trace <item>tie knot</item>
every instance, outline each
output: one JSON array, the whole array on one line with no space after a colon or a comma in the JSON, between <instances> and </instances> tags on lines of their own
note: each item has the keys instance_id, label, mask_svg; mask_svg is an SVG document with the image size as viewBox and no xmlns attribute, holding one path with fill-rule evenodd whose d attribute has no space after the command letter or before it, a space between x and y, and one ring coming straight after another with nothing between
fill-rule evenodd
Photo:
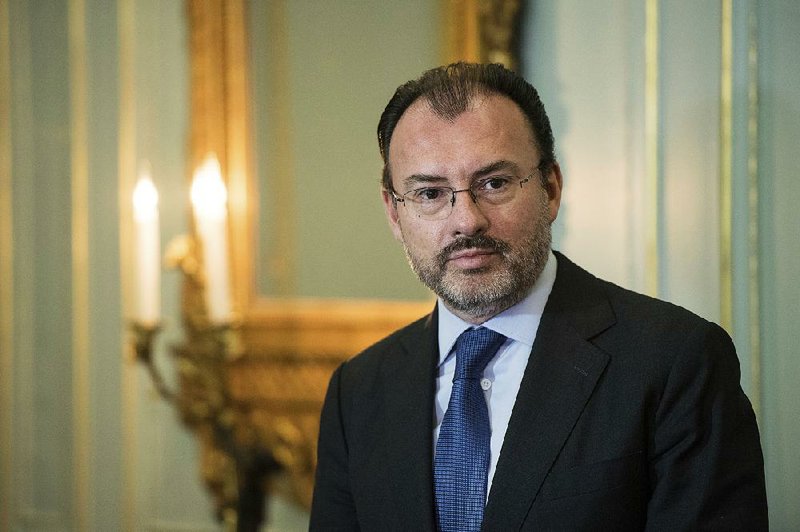
<instances>
[{"instance_id":1,"label":"tie knot","mask_svg":"<svg viewBox=\"0 0 800 532\"><path fill-rule=\"evenodd\" d=\"M456 355L456 369L454 379L476 379L481 377L484 370L506 338L501 334L483 327L465 330L458 338L455 345Z\"/></svg>"}]
</instances>

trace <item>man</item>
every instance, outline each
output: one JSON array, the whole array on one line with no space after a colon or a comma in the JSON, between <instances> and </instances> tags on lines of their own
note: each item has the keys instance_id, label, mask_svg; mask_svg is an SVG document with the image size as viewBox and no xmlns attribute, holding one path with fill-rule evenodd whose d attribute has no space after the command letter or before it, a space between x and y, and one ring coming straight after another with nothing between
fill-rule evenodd
<instances>
[{"instance_id":1,"label":"man","mask_svg":"<svg viewBox=\"0 0 800 532\"><path fill-rule=\"evenodd\" d=\"M562 182L549 121L536 91L524 79L500 66L459 63L430 71L398 88L381 117L377 133L384 163L383 202L393 234L402 243L414 272L439 298L432 314L389 336L338 368L331 380L321 419L311 530L766 530L767 515L762 456L754 413L739 384L739 365L732 342L722 329L678 307L633 293L596 278L551 249L550 227L559 210Z\"/></svg>"}]
</instances>

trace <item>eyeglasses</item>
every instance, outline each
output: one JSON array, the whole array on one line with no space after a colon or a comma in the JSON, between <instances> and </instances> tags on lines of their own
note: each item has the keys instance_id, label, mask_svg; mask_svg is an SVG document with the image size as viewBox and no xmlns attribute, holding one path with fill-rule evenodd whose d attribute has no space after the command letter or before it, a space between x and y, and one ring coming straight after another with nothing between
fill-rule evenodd
<instances>
[{"instance_id":1,"label":"eyeglasses","mask_svg":"<svg viewBox=\"0 0 800 532\"><path fill-rule=\"evenodd\" d=\"M468 192L473 202L484 205L497 206L508 203L513 200L520 188L532 178L533 173L524 178L500 175L493 175L476 181L467 189L458 190L445 186L429 186L410 190L400 196L392 190L391 192L395 201L403 203L410 213L422 219L432 221L446 219L451 213L456 200L456 194L463 192Z\"/></svg>"}]
</instances>

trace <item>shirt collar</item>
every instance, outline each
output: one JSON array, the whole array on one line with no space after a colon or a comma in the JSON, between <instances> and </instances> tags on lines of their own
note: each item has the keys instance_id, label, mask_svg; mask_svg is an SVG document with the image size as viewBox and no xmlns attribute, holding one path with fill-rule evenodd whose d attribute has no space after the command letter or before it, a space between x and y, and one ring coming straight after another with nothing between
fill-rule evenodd
<instances>
[{"instance_id":1,"label":"shirt collar","mask_svg":"<svg viewBox=\"0 0 800 532\"><path fill-rule=\"evenodd\" d=\"M486 321L482 326L495 331L511 339L532 347L543 311L555 281L557 268L557 259L551 250L546 264L542 272L529 293L522 301ZM437 303L439 316L439 328L438 332L439 344L439 366L448 358L458 336L466 330L475 326L454 315L439 298Z\"/></svg>"}]
</instances>

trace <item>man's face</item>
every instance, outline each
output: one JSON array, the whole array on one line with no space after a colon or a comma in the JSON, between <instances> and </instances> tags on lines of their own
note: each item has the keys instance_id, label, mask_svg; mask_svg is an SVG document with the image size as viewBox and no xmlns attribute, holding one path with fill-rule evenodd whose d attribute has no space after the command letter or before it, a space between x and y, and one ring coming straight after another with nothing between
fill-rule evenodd
<instances>
[{"instance_id":1,"label":"man's face","mask_svg":"<svg viewBox=\"0 0 800 532\"><path fill-rule=\"evenodd\" d=\"M453 312L469 322L480 323L523 299L544 267L550 248L550 225L555 220L559 207L562 181L558 164L548 171L546 186L542 186L542 176L536 168L540 162L540 154L534 143L531 130L521 110L508 98L498 95L475 96L470 107L453 121L443 119L431 111L426 100L419 100L410 106L398 122L391 139L389 163L394 189L400 197L410 190L428 186L448 186L456 190L467 189L478 180L495 175L511 176L521 179L533 174L509 203L493 206L480 201L476 204L467 192L458 193L451 213L447 218L433 221L419 218L403 203L394 204L391 193L384 190L383 199L386 213L395 236L403 245L411 266L423 282L438 295Z\"/></svg>"}]
</instances>

